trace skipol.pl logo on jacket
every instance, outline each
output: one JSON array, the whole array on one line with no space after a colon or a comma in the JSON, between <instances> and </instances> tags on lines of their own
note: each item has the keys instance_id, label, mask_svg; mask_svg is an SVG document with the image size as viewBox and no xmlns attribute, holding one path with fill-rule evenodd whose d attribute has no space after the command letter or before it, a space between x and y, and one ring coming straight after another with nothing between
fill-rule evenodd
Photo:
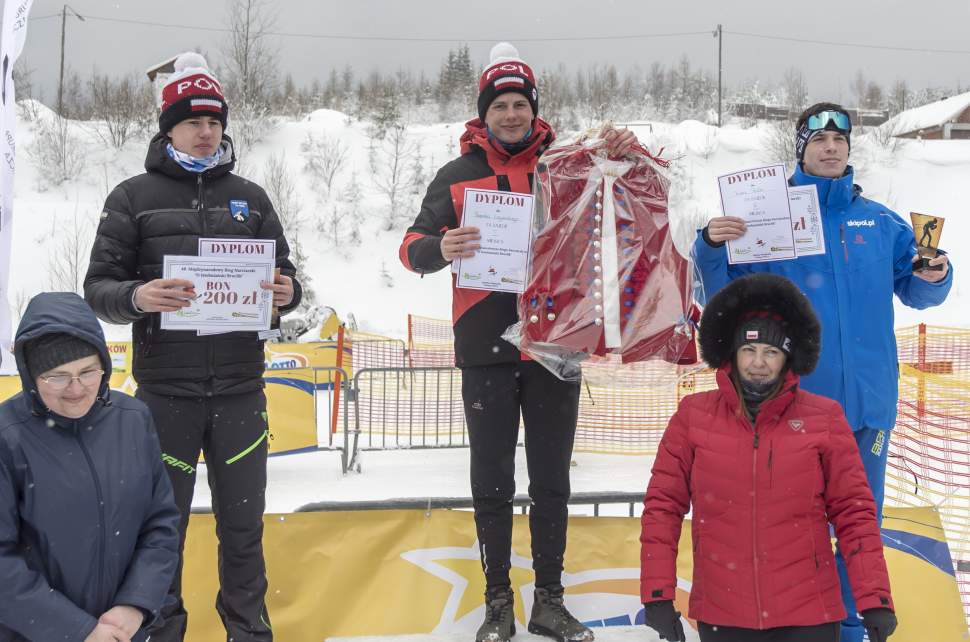
<instances>
[{"instance_id":1,"label":"skipol.pl logo on jacket","mask_svg":"<svg viewBox=\"0 0 970 642\"><path fill-rule=\"evenodd\" d=\"M245 200L230 200L229 207L232 218L239 222L244 222L249 218L250 212L248 202Z\"/></svg>"}]
</instances>

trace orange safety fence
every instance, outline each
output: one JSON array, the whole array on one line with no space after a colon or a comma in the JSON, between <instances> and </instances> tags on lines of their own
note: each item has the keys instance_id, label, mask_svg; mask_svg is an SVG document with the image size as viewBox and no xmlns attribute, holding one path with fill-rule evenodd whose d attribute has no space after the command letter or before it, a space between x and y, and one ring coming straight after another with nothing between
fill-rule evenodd
<instances>
[{"instance_id":1,"label":"orange safety fence","mask_svg":"<svg viewBox=\"0 0 970 642\"><path fill-rule=\"evenodd\" d=\"M930 506L937 510L946 533L966 616L970 622L970 330L921 325L896 330L900 367L898 417L891 437L886 482L886 505L905 506Z\"/></svg>"},{"instance_id":2,"label":"orange safety fence","mask_svg":"<svg viewBox=\"0 0 970 642\"><path fill-rule=\"evenodd\" d=\"M454 338L452 325L449 320L445 320L419 316L408 314L408 358L410 367L447 367L454 366Z\"/></svg>"}]
</instances>

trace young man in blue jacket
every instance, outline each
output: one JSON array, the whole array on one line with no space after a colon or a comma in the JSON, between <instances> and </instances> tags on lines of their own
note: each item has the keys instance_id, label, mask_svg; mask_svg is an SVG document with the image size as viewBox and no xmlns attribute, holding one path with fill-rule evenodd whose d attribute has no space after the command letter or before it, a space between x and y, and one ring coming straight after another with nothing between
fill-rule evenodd
<instances>
[{"instance_id":1,"label":"young man in blue jacket","mask_svg":"<svg viewBox=\"0 0 970 642\"><path fill-rule=\"evenodd\" d=\"M703 298L708 299L733 279L755 272L771 272L791 279L810 299L822 324L822 351L817 369L800 380L804 389L839 401L853 430L881 518L889 434L895 423L898 392L898 368L894 326L893 294L909 307L922 309L943 303L952 285L952 269L945 254L929 262L942 269L913 271L917 255L913 229L897 214L880 204L862 196L862 188L854 184L854 169L848 164L852 124L847 110L835 103L820 103L808 108L798 119L795 132L797 164L789 184L817 186L826 248L826 253L788 260L729 265L724 243L739 238L747 231L741 218L729 216L715 217L698 235L692 250L703 288ZM848 618L842 622L842 641L861 642L864 631L849 588L843 557L836 556Z\"/></svg>"}]
</instances>

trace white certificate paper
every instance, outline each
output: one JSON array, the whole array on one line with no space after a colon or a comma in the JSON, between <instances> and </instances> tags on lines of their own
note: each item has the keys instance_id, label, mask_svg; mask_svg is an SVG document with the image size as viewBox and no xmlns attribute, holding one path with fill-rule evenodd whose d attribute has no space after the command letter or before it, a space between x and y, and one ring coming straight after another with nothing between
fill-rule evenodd
<instances>
[{"instance_id":1,"label":"white certificate paper","mask_svg":"<svg viewBox=\"0 0 970 642\"><path fill-rule=\"evenodd\" d=\"M805 256L826 253L817 189L815 184L795 187L789 187L789 200L792 219L795 248L797 256Z\"/></svg>"},{"instance_id":2,"label":"white certificate paper","mask_svg":"<svg viewBox=\"0 0 970 642\"><path fill-rule=\"evenodd\" d=\"M272 303L272 292L259 287L262 281L272 282L275 258L172 256L164 256L163 269L163 278L177 278L193 281L198 296L191 305L174 312L161 312L161 328L165 330L186 330L210 332L235 331L262 331L268 329L271 321Z\"/></svg>"},{"instance_id":3,"label":"white certificate paper","mask_svg":"<svg viewBox=\"0 0 970 642\"><path fill-rule=\"evenodd\" d=\"M480 248L473 257L459 259L457 269L457 287L475 289L521 293L525 287L532 243L532 219L534 199L532 195L493 190L465 189L462 226L478 227L481 235Z\"/></svg>"},{"instance_id":4,"label":"white certificate paper","mask_svg":"<svg viewBox=\"0 0 970 642\"><path fill-rule=\"evenodd\" d=\"M792 218L790 209L787 180L784 165L778 165L755 168L720 176L718 180L724 215L740 217L745 221L748 230L741 238L727 242L728 259L731 264L790 259L796 257Z\"/></svg>"},{"instance_id":5,"label":"white certificate paper","mask_svg":"<svg viewBox=\"0 0 970 642\"><path fill-rule=\"evenodd\" d=\"M198 256L202 257L211 256L236 256L243 257L272 258L275 262L276 248L276 240L252 239L215 238L200 238L198 242ZM197 335L204 336L231 332L234 330L198 330Z\"/></svg>"}]
</instances>

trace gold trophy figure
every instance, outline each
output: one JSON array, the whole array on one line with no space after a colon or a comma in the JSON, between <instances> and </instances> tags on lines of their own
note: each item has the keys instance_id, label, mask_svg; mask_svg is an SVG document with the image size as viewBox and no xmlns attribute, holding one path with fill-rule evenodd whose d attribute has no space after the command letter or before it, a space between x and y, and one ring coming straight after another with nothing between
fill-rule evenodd
<instances>
[{"instance_id":1,"label":"gold trophy figure","mask_svg":"<svg viewBox=\"0 0 970 642\"><path fill-rule=\"evenodd\" d=\"M937 257L940 239L944 222L944 217L910 212L917 248L917 252L920 258L913 265L913 271L925 270L930 271L943 271L943 265L929 265L930 260Z\"/></svg>"}]
</instances>

